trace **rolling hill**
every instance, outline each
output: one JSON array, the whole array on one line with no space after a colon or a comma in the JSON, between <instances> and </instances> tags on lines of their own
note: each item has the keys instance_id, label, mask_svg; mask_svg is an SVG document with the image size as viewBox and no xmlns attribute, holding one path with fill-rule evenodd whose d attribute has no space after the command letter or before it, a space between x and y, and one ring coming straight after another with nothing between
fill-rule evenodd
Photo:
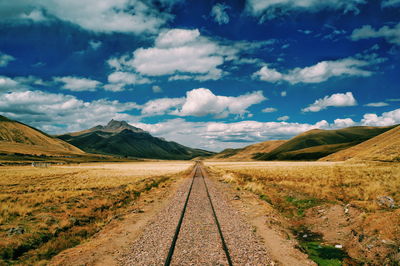
<instances>
[{"instance_id":1,"label":"rolling hill","mask_svg":"<svg viewBox=\"0 0 400 266\"><path fill-rule=\"evenodd\" d=\"M369 127L359 126L357 127L352 127L335 130L326 130L316 129L305 132L291 139L270 152L266 153L260 153L255 156L255 159L260 160L316 160L342 150L347 149L385 132L395 127L396 126L386 127Z\"/></svg>"},{"instance_id":2,"label":"rolling hill","mask_svg":"<svg viewBox=\"0 0 400 266\"><path fill-rule=\"evenodd\" d=\"M190 159L201 156L209 156L215 154L204 150L190 148L174 142L167 141L161 138L154 137L147 132L132 126L124 121L118 121L112 120L105 126L99 125L87 130L58 136L61 139L87 152L128 157L160 159Z\"/></svg>"},{"instance_id":3,"label":"rolling hill","mask_svg":"<svg viewBox=\"0 0 400 266\"><path fill-rule=\"evenodd\" d=\"M400 162L400 125L394 128L368 140L350 148L337 152L327 156L320 159L320 161L335 161L356 160L383 161L396 162Z\"/></svg>"},{"instance_id":4,"label":"rolling hill","mask_svg":"<svg viewBox=\"0 0 400 266\"><path fill-rule=\"evenodd\" d=\"M54 156L77 155L81 155L85 153L83 151L57 138L48 135L32 127L26 125L17 121L11 120L3 116L0 116L0 153L7 154L16 154L39 155Z\"/></svg>"},{"instance_id":5,"label":"rolling hill","mask_svg":"<svg viewBox=\"0 0 400 266\"><path fill-rule=\"evenodd\" d=\"M247 146L243 148L239 149L226 149L219 153L211 157L210 159L227 160L240 161L253 160L254 155L258 153L267 153L273 150L281 145L287 141L285 140L270 140L272 141L267 141Z\"/></svg>"}]
</instances>

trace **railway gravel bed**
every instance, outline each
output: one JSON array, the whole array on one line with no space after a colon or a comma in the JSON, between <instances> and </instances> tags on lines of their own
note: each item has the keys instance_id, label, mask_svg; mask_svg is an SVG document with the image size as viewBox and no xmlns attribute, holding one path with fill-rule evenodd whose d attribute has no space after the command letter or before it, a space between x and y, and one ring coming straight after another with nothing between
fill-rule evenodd
<instances>
[{"instance_id":1,"label":"railway gravel bed","mask_svg":"<svg viewBox=\"0 0 400 266\"><path fill-rule=\"evenodd\" d=\"M199 166L197 173L193 172L194 177L192 189L183 221L173 255L171 265L228 265L227 257L222 247L222 243L207 194L205 185L206 183L232 260L233 265L269 265L273 263L269 258L261 238L254 232L253 228L244 221L240 214L229 205L228 201L216 187L213 181L209 179L202 166ZM120 259L120 265L161 265L165 262L190 186L192 179L188 179L181 186L166 208L156 215L143 232L132 244L131 252Z\"/></svg>"}]
</instances>

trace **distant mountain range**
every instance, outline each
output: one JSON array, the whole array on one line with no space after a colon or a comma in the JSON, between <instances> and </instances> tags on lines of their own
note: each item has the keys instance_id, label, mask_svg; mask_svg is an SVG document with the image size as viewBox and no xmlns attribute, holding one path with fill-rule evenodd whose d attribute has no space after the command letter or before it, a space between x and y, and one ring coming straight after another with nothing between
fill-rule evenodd
<instances>
[{"instance_id":1,"label":"distant mountain range","mask_svg":"<svg viewBox=\"0 0 400 266\"><path fill-rule=\"evenodd\" d=\"M13 153L31 155L61 156L70 155L81 155L85 153L78 148L57 138L51 136L39 130L19 122L12 120L0 115L0 153L8 154Z\"/></svg>"},{"instance_id":2,"label":"distant mountain range","mask_svg":"<svg viewBox=\"0 0 400 266\"><path fill-rule=\"evenodd\" d=\"M392 160L400 156L400 131L399 127L394 126L384 127L373 127L359 126L333 130L326 130L316 129L305 132L287 141L268 141L248 146L241 149L227 149L213 156L212 159L227 160L249 160L253 159L258 160L317 160L326 157L326 160L344 160L350 158L371 158L379 159L385 152L387 160ZM363 156L358 155L363 150Z\"/></svg>"},{"instance_id":3,"label":"distant mountain range","mask_svg":"<svg viewBox=\"0 0 400 266\"><path fill-rule=\"evenodd\" d=\"M219 153L214 156L212 158L231 161L244 161L253 160L253 157L258 153L266 153L270 152L281 145L288 141L286 140L270 140L272 141L267 141L259 143L244 147L245 148L233 149L226 149Z\"/></svg>"},{"instance_id":4,"label":"distant mountain range","mask_svg":"<svg viewBox=\"0 0 400 266\"><path fill-rule=\"evenodd\" d=\"M211 152L199 149L195 149L184 146L175 142L167 141L161 138L154 137L144 130L134 127L123 121L112 120L105 126L99 125L87 130L58 136L58 138L67 142L87 152L128 157L148 158L161 159L191 159L197 157L209 156L215 154Z\"/></svg>"},{"instance_id":5,"label":"distant mountain range","mask_svg":"<svg viewBox=\"0 0 400 266\"><path fill-rule=\"evenodd\" d=\"M66 134L56 137L51 136L39 130L19 122L12 120L0 115L0 156L10 154L19 159L22 155L85 158L95 160L105 160L112 159L112 157L98 157L105 155L134 158L168 159L190 159L198 157L208 157L212 159L238 161L261 160L311 160L332 161L355 160L367 160L400 162L400 126L378 127L352 127L334 130L326 130L316 129L305 132L289 140L275 140L258 143L239 149L227 149L217 154L204 150L191 148L153 136L147 132L122 121L111 120L106 126L100 125L83 131Z\"/></svg>"}]
</instances>

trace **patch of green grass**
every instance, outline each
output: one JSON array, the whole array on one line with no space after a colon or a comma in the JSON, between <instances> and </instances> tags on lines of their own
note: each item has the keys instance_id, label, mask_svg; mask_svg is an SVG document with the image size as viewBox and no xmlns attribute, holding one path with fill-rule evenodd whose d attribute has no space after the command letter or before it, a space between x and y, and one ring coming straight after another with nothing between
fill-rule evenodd
<instances>
[{"instance_id":1,"label":"patch of green grass","mask_svg":"<svg viewBox=\"0 0 400 266\"><path fill-rule=\"evenodd\" d=\"M319 265L324 266L338 266L342 265L342 261L349 256L342 250L328 245L324 245L319 242L301 242L301 246L309 256L310 260L311 259Z\"/></svg>"},{"instance_id":2,"label":"patch of green grass","mask_svg":"<svg viewBox=\"0 0 400 266\"><path fill-rule=\"evenodd\" d=\"M260 194L259 197L261 200L265 201L270 204L272 204L272 202L270 198L266 195L264 194Z\"/></svg>"},{"instance_id":3,"label":"patch of green grass","mask_svg":"<svg viewBox=\"0 0 400 266\"><path fill-rule=\"evenodd\" d=\"M324 266L339 266L343 264L344 259L350 259L348 255L344 250L336 248L333 246L322 244L323 238L321 234L312 232L303 226L292 230L293 231L300 244L300 248L304 253L308 254L309 258L315 262L319 265Z\"/></svg>"},{"instance_id":4,"label":"patch of green grass","mask_svg":"<svg viewBox=\"0 0 400 266\"><path fill-rule=\"evenodd\" d=\"M302 199L298 199L294 197L290 196L286 196L285 200L289 203L296 207L297 211L297 215L302 217L303 215L304 217L304 211L310 208L320 205L322 202L321 200L314 198Z\"/></svg>"}]
</instances>

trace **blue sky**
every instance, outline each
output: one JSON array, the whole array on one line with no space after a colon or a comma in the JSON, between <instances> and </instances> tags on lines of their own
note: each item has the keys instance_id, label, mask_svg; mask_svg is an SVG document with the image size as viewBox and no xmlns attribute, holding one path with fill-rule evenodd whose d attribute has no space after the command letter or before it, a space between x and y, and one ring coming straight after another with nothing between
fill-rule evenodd
<instances>
[{"instance_id":1,"label":"blue sky","mask_svg":"<svg viewBox=\"0 0 400 266\"><path fill-rule=\"evenodd\" d=\"M16 1L0 1L0 114L26 123L52 134L58 134L86 129L113 119L125 120L155 135L190 146L217 151L229 147L241 147L253 143L273 139L286 139L312 128L329 129L360 125L384 126L400 123L400 65L400 0L369 1L365 0L245 0L241 1L169 0L41 0L20 0Z\"/></svg>"}]
</instances>

